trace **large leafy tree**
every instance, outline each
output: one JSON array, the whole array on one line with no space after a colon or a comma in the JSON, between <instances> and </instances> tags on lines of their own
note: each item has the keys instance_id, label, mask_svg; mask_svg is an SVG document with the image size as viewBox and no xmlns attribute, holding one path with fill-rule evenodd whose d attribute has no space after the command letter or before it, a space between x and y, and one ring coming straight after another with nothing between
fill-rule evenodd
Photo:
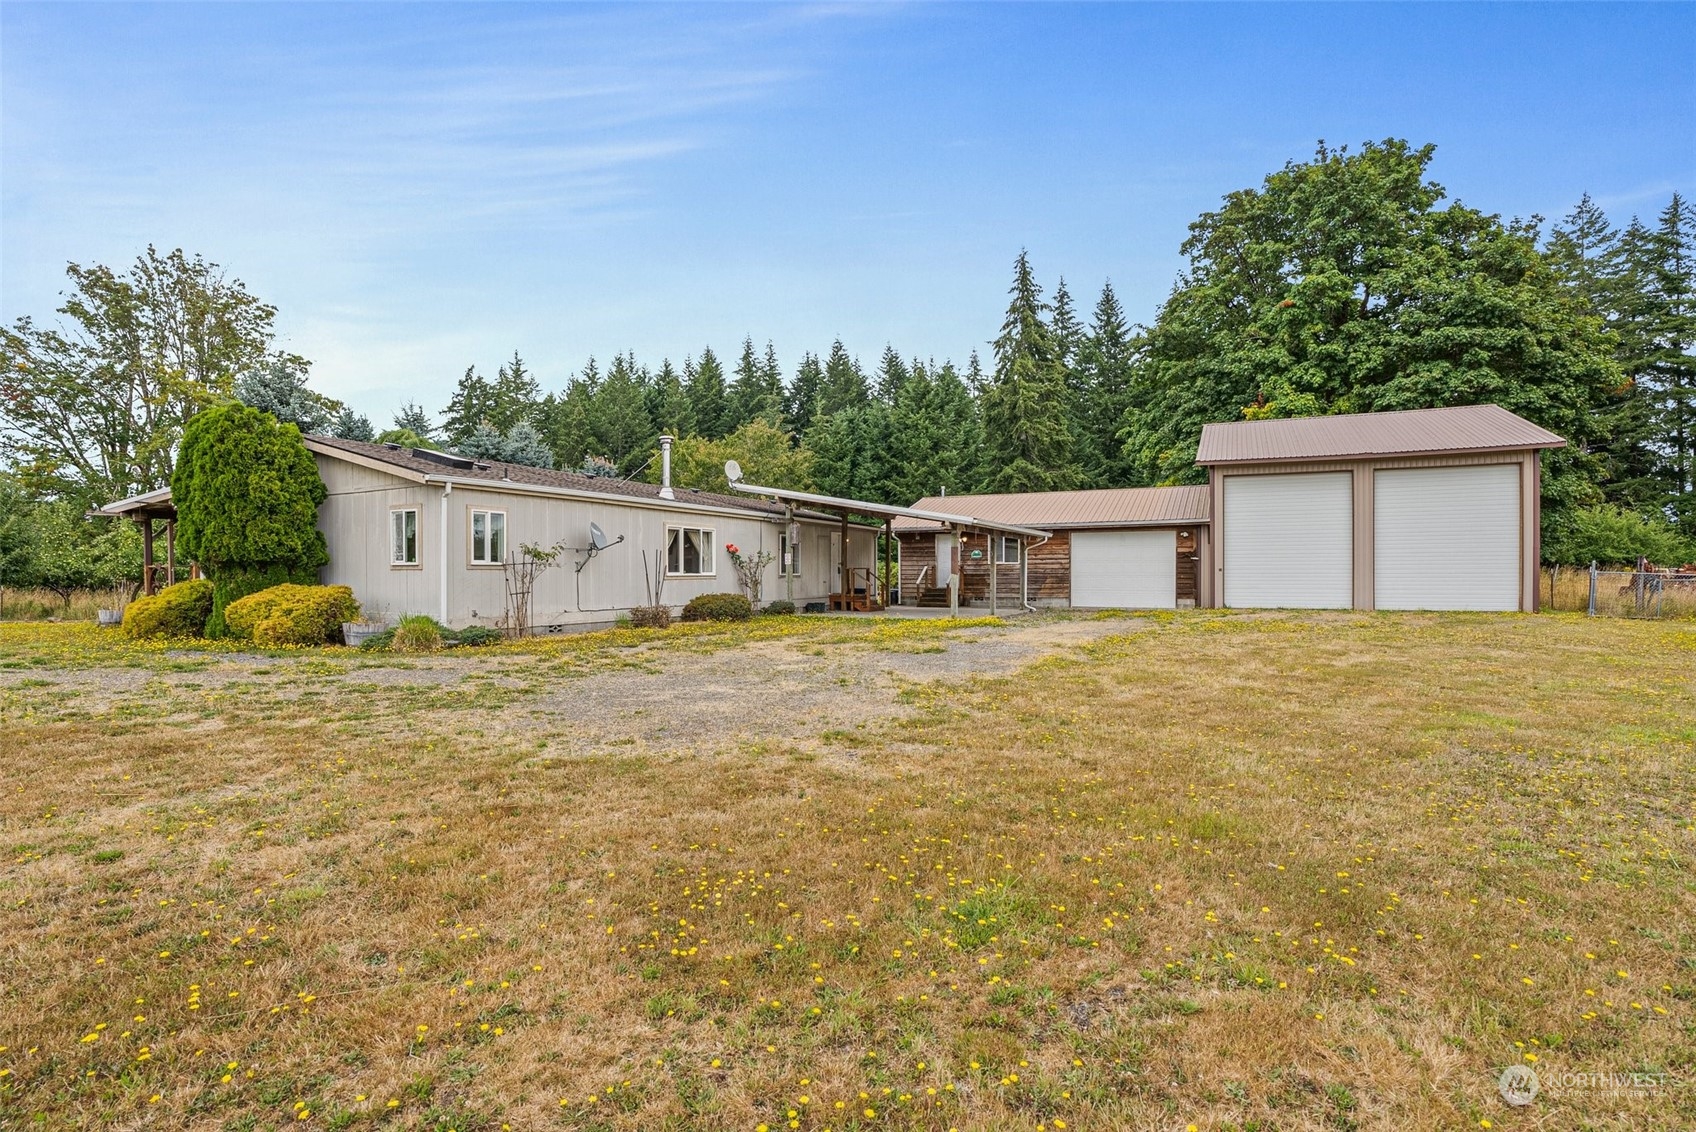
<instances>
[{"instance_id":1,"label":"large leafy tree","mask_svg":"<svg viewBox=\"0 0 1696 1132\"><path fill-rule=\"evenodd\" d=\"M232 396L236 376L270 360L275 312L214 263L178 250L162 254L151 246L125 271L71 263L66 270L71 284L56 327L38 326L27 317L0 331L0 449L31 493L62 495L90 505L158 487L170 481L183 425L200 409Z\"/></svg>"},{"instance_id":2,"label":"large leafy tree","mask_svg":"<svg viewBox=\"0 0 1696 1132\"><path fill-rule=\"evenodd\" d=\"M317 508L328 495L311 453L303 446L298 428L234 401L204 411L187 422L171 485L182 555L199 563L214 582L214 608L207 627L209 636L224 635L223 610L235 599L282 582L316 584L319 568L329 561L324 538L316 526Z\"/></svg>"},{"instance_id":3,"label":"large leafy tree","mask_svg":"<svg viewBox=\"0 0 1696 1132\"><path fill-rule=\"evenodd\" d=\"M1241 190L1193 223L1183 249L1190 263L1150 331L1123 433L1126 458L1142 482L1197 482L1206 475L1192 464L1200 429L1207 421L1404 409L1495 402L1575 441L1573 448L1546 461L1545 494L1552 515L1568 504L1594 498L1599 468L1586 451L1603 438L1597 410L1622 382L1601 324L1560 283L1537 249L1535 228L1444 201L1444 189L1425 176L1435 148L1390 139L1353 153L1321 146L1312 161L1288 164L1256 189Z\"/></svg>"},{"instance_id":4,"label":"large leafy tree","mask_svg":"<svg viewBox=\"0 0 1696 1132\"><path fill-rule=\"evenodd\" d=\"M813 488L812 473L813 455L808 449L795 447L786 432L765 419L755 419L723 438L713 439L697 436L683 438L674 447L672 457L672 481L677 487L729 493L730 489L724 469L727 461L734 459L740 464L745 481L762 486L807 490ZM647 476L650 482L659 482L662 468L656 451L648 467Z\"/></svg>"},{"instance_id":5,"label":"large leafy tree","mask_svg":"<svg viewBox=\"0 0 1696 1132\"><path fill-rule=\"evenodd\" d=\"M1011 298L1000 334L994 344L996 367L983 395L983 440L987 491L1007 492L1059 490L1076 487L1081 477L1070 424L1069 397L1061 349L1044 318L1047 310L1025 252L1021 251L1015 263Z\"/></svg>"}]
</instances>

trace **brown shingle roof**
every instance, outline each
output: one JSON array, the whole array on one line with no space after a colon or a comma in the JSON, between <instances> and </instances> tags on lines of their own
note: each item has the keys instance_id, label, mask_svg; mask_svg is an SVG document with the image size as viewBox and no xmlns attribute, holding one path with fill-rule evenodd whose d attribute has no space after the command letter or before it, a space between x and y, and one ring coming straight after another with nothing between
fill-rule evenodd
<instances>
[{"instance_id":1,"label":"brown shingle roof","mask_svg":"<svg viewBox=\"0 0 1696 1132\"><path fill-rule=\"evenodd\" d=\"M917 509L967 515L980 519L1048 529L1196 524L1208 522L1210 503L1207 486L1180 486L928 497L912 505ZM897 531L939 530L936 524L909 518L893 521Z\"/></svg>"},{"instance_id":2,"label":"brown shingle roof","mask_svg":"<svg viewBox=\"0 0 1696 1132\"><path fill-rule=\"evenodd\" d=\"M1196 462L1201 465L1244 462L1303 460L1564 447L1567 441L1495 404L1470 406L1212 424L1203 426Z\"/></svg>"},{"instance_id":3,"label":"brown shingle roof","mask_svg":"<svg viewBox=\"0 0 1696 1132\"><path fill-rule=\"evenodd\" d=\"M589 492L624 498L730 508L765 515L784 515L784 508L768 501L675 487L674 501L661 501L659 485L488 460L474 460L453 454L313 435L305 438L310 449L332 455L337 450L386 464L414 475L448 476L456 479L484 481L494 488L515 484Z\"/></svg>"}]
</instances>

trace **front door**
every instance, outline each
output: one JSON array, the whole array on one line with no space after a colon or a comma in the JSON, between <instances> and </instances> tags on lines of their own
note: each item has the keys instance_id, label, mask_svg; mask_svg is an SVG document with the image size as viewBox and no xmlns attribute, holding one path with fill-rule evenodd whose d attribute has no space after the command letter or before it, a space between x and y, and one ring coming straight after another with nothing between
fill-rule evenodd
<instances>
[{"instance_id":1,"label":"front door","mask_svg":"<svg viewBox=\"0 0 1696 1132\"><path fill-rule=\"evenodd\" d=\"M940 587L953 585L958 569L956 558L956 544L955 535L951 533L944 533L935 535L936 561L936 586Z\"/></svg>"}]
</instances>

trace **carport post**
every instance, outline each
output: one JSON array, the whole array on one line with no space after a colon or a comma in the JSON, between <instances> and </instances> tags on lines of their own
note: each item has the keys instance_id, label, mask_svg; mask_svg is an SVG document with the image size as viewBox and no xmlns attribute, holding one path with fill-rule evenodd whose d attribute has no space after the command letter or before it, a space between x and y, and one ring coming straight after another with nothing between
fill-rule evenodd
<instances>
[{"instance_id":1,"label":"carport post","mask_svg":"<svg viewBox=\"0 0 1696 1132\"><path fill-rule=\"evenodd\" d=\"M1021 608L1029 608L1028 587L1028 552L1029 546L1024 537L1020 535L1019 563L1020 573L1020 596Z\"/></svg>"},{"instance_id":2,"label":"carport post","mask_svg":"<svg viewBox=\"0 0 1696 1132\"><path fill-rule=\"evenodd\" d=\"M998 562L997 545L992 545L989 553L990 579L990 616L998 616ZM986 542L996 544L1001 536L986 536Z\"/></svg>"},{"instance_id":3,"label":"carport post","mask_svg":"<svg viewBox=\"0 0 1696 1132\"><path fill-rule=\"evenodd\" d=\"M1588 616L1594 617L1596 613L1596 604L1598 581L1598 571L1597 562L1593 560L1590 569L1589 583Z\"/></svg>"},{"instance_id":4,"label":"carport post","mask_svg":"<svg viewBox=\"0 0 1696 1132\"><path fill-rule=\"evenodd\" d=\"M950 618L957 618L959 610L959 587L963 571L964 556L962 541L964 537L964 530L956 524L954 543L951 557L949 590L950 596Z\"/></svg>"}]
</instances>

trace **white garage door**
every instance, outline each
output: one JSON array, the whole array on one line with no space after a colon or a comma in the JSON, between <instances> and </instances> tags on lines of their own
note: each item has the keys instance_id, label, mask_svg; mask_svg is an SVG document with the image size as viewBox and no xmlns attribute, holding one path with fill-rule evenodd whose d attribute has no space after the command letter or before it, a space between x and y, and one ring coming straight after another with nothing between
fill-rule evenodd
<instances>
[{"instance_id":1,"label":"white garage door","mask_svg":"<svg viewBox=\"0 0 1696 1132\"><path fill-rule=\"evenodd\" d=\"M1228 475L1224 483L1224 604L1233 607L1348 608L1353 606L1352 475L1346 472Z\"/></svg>"},{"instance_id":2,"label":"white garage door","mask_svg":"<svg viewBox=\"0 0 1696 1132\"><path fill-rule=\"evenodd\" d=\"M1176 534L1171 530L1158 531L1108 531L1074 532L1071 537L1071 604L1076 607L1125 608L1176 608Z\"/></svg>"},{"instance_id":3,"label":"white garage door","mask_svg":"<svg viewBox=\"0 0 1696 1132\"><path fill-rule=\"evenodd\" d=\"M1380 470L1375 474L1375 604L1378 609L1473 610L1517 611L1520 603L1519 465Z\"/></svg>"}]
</instances>

